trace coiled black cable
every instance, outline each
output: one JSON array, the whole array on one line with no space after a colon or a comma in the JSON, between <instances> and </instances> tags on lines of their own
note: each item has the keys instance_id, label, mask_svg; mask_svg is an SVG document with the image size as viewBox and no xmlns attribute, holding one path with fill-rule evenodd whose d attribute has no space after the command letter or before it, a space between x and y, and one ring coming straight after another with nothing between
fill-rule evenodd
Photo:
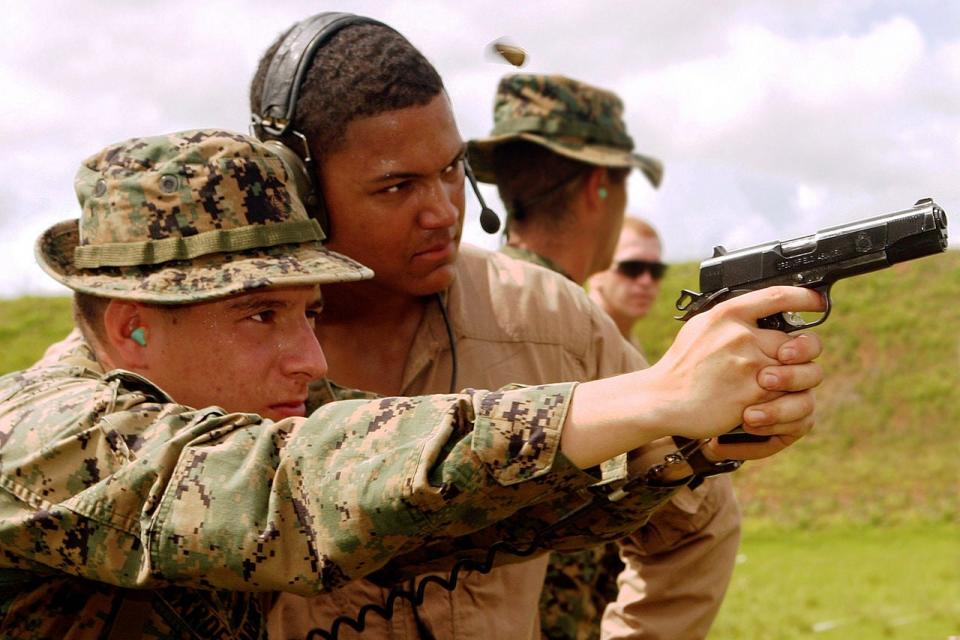
<instances>
[{"instance_id":1,"label":"coiled black cable","mask_svg":"<svg viewBox=\"0 0 960 640\"><path fill-rule=\"evenodd\" d=\"M434 294L444 322L451 354L451 374L448 393L452 394L457 392L458 364L458 360L456 348L456 342L452 326L450 322L446 308L440 293Z\"/></svg>"},{"instance_id":2,"label":"coiled black cable","mask_svg":"<svg viewBox=\"0 0 960 640\"><path fill-rule=\"evenodd\" d=\"M620 489L611 489L602 486L592 489L594 496L559 519L540 530L526 547L520 548L503 540L495 542L488 548L483 560L479 561L469 558L462 558L454 562L449 577L430 575L422 577L413 590L399 585L392 587L383 606L373 603L364 604L355 616L343 615L336 617L328 630L317 628L310 630L306 636L307 640L337 640L341 628L346 626L359 633L365 629L367 616L375 613L387 621L393 617L397 599L407 600L415 609L424 603L427 586L434 583L450 592L456 588L461 572L467 570L488 573L493 569L496 554L502 551L520 557L529 556L541 549L545 536L571 519L620 499L634 486L648 482L650 478L645 475L628 482ZM677 453L684 457L699 449L706 441L693 440L686 443Z\"/></svg>"},{"instance_id":3,"label":"coiled black cable","mask_svg":"<svg viewBox=\"0 0 960 640\"><path fill-rule=\"evenodd\" d=\"M526 547L519 548L503 540L492 543L481 562L467 557L455 561L448 577L433 575L424 576L414 587L414 578L410 579L411 588L397 585L391 588L384 605L369 603L362 606L355 616L344 614L335 618L329 629L313 628L308 633L305 640L337 640L341 628L346 626L358 633L364 632L368 615L375 614L388 621L394 616L397 599L409 601L415 612L425 601L427 587L433 583L450 592L456 589L461 572L467 570L486 574L493 570L496 554L502 551L518 557L527 557L539 550L544 536L571 518L610 502L610 494L601 492L590 500L540 531ZM451 368L450 393L455 393L457 377L457 356L454 334L441 294L435 294L444 322L451 351ZM677 451L683 458L700 448L706 441L689 441ZM430 640L429 632L418 618L417 623L421 636Z\"/></svg>"},{"instance_id":4,"label":"coiled black cable","mask_svg":"<svg viewBox=\"0 0 960 640\"><path fill-rule=\"evenodd\" d=\"M345 626L359 633L365 629L368 615L375 614L388 621L393 617L397 600L402 599L408 601L414 609L422 605L426 597L426 588L432 584L436 584L448 591L456 589L460 575L464 570L488 573L493 569L496 554L502 551L521 557L532 555L539 547L539 540L536 539L525 548L518 548L504 541L498 541L489 547L483 561L467 558L463 558L455 562L449 576L428 575L420 579L414 590L398 585L391 588L384 605L369 603L362 606L355 616L345 615L338 616L327 630L317 628L310 630L306 636L307 640L337 640L341 628Z\"/></svg>"}]
</instances>

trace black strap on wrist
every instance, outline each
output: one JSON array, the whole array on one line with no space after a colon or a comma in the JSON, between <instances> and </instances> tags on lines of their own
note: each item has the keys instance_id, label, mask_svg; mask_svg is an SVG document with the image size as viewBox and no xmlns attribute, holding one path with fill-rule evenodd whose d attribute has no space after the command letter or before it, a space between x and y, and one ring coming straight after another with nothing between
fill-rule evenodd
<instances>
[{"instance_id":1,"label":"black strap on wrist","mask_svg":"<svg viewBox=\"0 0 960 640\"><path fill-rule=\"evenodd\" d=\"M701 450L703 442L690 439L680 436L671 436L679 450L674 455L681 455L694 472L694 476L688 485L693 490L702 483L704 479L711 476L734 471L742 465L743 460L730 460L714 461L708 460Z\"/></svg>"}]
</instances>

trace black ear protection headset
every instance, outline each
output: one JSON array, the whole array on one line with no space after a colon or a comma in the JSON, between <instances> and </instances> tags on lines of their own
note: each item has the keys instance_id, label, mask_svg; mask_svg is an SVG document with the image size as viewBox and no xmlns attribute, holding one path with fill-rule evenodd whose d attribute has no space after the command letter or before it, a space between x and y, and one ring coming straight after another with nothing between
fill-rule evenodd
<instances>
[{"instance_id":1,"label":"black ear protection headset","mask_svg":"<svg viewBox=\"0 0 960 640\"><path fill-rule=\"evenodd\" d=\"M260 113L251 114L251 132L282 160L294 184L294 188L312 216L318 220L325 234L329 237L331 232L329 216L316 175L316 169L307 136L296 128L295 117L298 95L308 70L317 52L341 30L349 26L366 24L375 25L395 31L387 25L371 18L343 12L323 12L315 15L296 24L281 41L267 68L260 97ZM469 164L464 157L465 173L481 206L480 225L488 233L496 233L500 227L500 221L496 213L486 205ZM441 296L437 295L450 343L452 360L450 392L455 392L458 366L454 336Z\"/></svg>"},{"instance_id":2,"label":"black ear protection headset","mask_svg":"<svg viewBox=\"0 0 960 640\"><path fill-rule=\"evenodd\" d=\"M294 26L280 44L267 69L260 99L260 113L251 114L251 132L284 162L294 182L294 187L311 214L317 219L328 236L330 232L329 218L321 190L316 179L316 172L307 137L295 127L294 119L299 90L317 51L342 29L351 25L370 24L394 30L387 25L374 19L343 12L324 12L303 20ZM486 204L479 190L475 177L464 157L465 173L481 206L480 223L484 231L493 234L500 229L500 219Z\"/></svg>"}]
</instances>

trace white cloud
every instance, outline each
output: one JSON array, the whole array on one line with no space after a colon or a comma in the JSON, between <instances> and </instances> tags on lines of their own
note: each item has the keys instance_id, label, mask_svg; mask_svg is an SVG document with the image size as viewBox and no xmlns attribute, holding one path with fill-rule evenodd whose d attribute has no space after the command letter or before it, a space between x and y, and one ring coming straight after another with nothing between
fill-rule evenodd
<instances>
[{"instance_id":1,"label":"white cloud","mask_svg":"<svg viewBox=\"0 0 960 640\"><path fill-rule=\"evenodd\" d=\"M935 196L948 211L960 209L960 31L960 9L938 3L811 0L800 9L793 1L677 3L562 0L550 3L503 1L474 5L367 0L342 3L343 9L381 18L405 34L437 65L450 91L464 136L483 136L489 131L495 83L513 68L492 63L482 54L488 42L506 34L529 51L527 71L562 73L615 90L624 97L629 128L641 151L665 160L665 184L656 192L635 176L630 182L631 212L650 217L664 235L669 259L706 258L714 244L744 245L805 235L825 226L903 208L921 196ZM246 88L260 54L281 31L319 8L307 0L281 3L266 10L260 0L142 3L77 1L5 3L4 45L0 50L0 82L6 88L0 110L0 161L8 178L0 184L0 249L9 261L30 260L27 247L38 230L77 211L71 179L80 160L108 143L132 136L203 126L247 129ZM0 296L46 286L47 279L30 264L20 275L0 281ZM490 247L497 243L476 226L477 205L468 204L466 240ZM493 207L502 210L493 189L484 190Z\"/></svg>"},{"instance_id":2,"label":"white cloud","mask_svg":"<svg viewBox=\"0 0 960 640\"><path fill-rule=\"evenodd\" d=\"M903 18L895 18L856 38L845 34L796 41L757 25L740 25L732 29L722 50L624 78L620 90L623 97L644 122L660 123L658 140L681 153L717 153L717 148L737 149L751 139L749 134L766 131L775 135L771 139L789 139L804 131L795 125L824 124L857 113L869 116L889 104L892 98L900 105L911 72L919 65L925 47L917 27Z\"/></svg>"},{"instance_id":3,"label":"white cloud","mask_svg":"<svg viewBox=\"0 0 960 640\"><path fill-rule=\"evenodd\" d=\"M802 212L816 211L822 208L826 202L826 194L824 189L801 183L796 186L795 202L797 209Z\"/></svg>"},{"instance_id":4,"label":"white cloud","mask_svg":"<svg viewBox=\"0 0 960 640\"><path fill-rule=\"evenodd\" d=\"M750 22L733 25L720 49L627 77L620 89L640 123L659 123L646 138L666 161L668 177L679 161L696 164L699 173L706 167L726 167L730 181L749 181L753 190L762 187L781 197L747 199L746 207L767 206L733 212L717 226L726 236L752 243L810 233L823 226L903 208L926 195L936 196L947 208L960 199L960 188L953 176L960 160L955 140L960 124L960 84L945 88L942 81L932 82L957 57L955 43L931 49L917 24L900 15L860 27L859 31L796 37ZM686 210L715 208L718 194L699 187L684 195ZM778 233L765 239L756 220L771 220ZM674 241L691 247L682 235Z\"/></svg>"}]
</instances>

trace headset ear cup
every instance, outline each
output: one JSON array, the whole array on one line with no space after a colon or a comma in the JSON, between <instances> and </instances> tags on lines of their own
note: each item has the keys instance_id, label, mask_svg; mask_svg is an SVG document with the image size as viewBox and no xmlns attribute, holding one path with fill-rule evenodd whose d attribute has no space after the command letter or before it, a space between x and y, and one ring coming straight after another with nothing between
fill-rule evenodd
<instances>
[{"instance_id":1,"label":"headset ear cup","mask_svg":"<svg viewBox=\"0 0 960 640\"><path fill-rule=\"evenodd\" d=\"M331 234L330 220L321 189L317 183L307 137L296 129L295 114L301 84L317 52L339 31L353 25L374 25L394 31L391 27L374 19L345 12L323 12L295 24L281 41L277 51L268 65L258 101L261 106L260 113L251 114L251 128L257 138L271 145L283 161L296 185L298 193L310 216L319 222L327 239ZM299 138L303 146L303 156L299 155L280 140L292 141L294 137Z\"/></svg>"},{"instance_id":2,"label":"headset ear cup","mask_svg":"<svg viewBox=\"0 0 960 640\"><path fill-rule=\"evenodd\" d=\"M267 140L263 144L282 161L285 167L295 193L304 205L309 215L318 220L325 235L330 236L328 216L321 192L317 187L315 178L298 154L289 147L278 140Z\"/></svg>"}]
</instances>

